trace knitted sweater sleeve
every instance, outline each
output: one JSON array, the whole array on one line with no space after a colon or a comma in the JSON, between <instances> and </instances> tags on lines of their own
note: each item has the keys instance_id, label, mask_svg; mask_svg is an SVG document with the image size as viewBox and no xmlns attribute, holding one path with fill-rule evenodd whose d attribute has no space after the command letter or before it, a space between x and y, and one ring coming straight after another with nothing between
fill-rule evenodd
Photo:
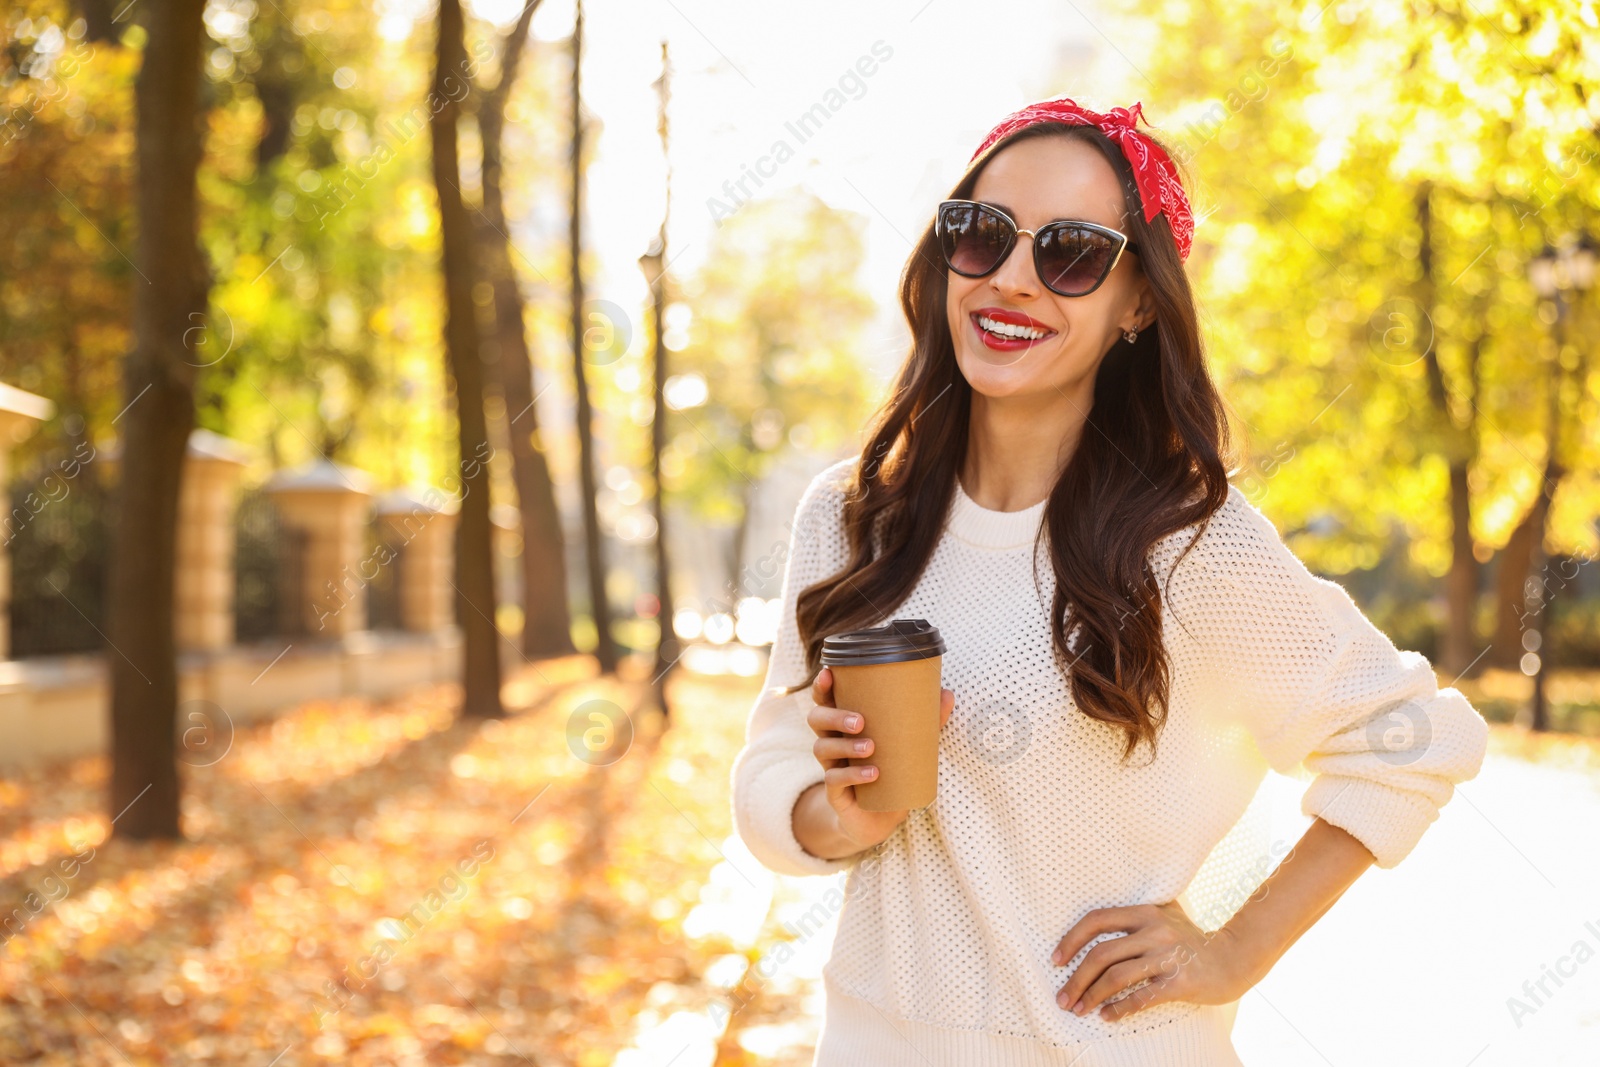
<instances>
[{"instance_id":1,"label":"knitted sweater sleeve","mask_svg":"<svg viewBox=\"0 0 1600 1067\"><path fill-rule=\"evenodd\" d=\"M1226 718L1245 724L1270 766L1285 774L1301 764L1315 776L1302 801L1302 812L1340 827L1366 845L1380 868L1392 868L1408 855L1458 785L1478 774L1486 750L1488 730L1483 718L1454 687L1439 688L1431 665L1420 653L1401 651L1367 619L1340 585L1313 575L1283 543L1272 523L1231 486L1228 500L1172 576L1167 596L1178 627L1198 646L1208 703ZM1178 535L1180 549L1190 535Z\"/></svg>"},{"instance_id":2,"label":"knitted sweater sleeve","mask_svg":"<svg viewBox=\"0 0 1600 1067\"><path fill-rule=\"evenodd\" d=\"M823 471L809 485L796 509L782 584L780 619L762 691L749 713L745 746L736 758L731 774L734 821L739 837L762 864L777 873L792 875L828 875L852 865L858 857L823 859L806 852L793 835L792 811L801 793L824 778L824 770L812 752L816 736L805 719L813 704L808 688L784 696L779 689L808 680L804 652L798 633L795 608L801 590L841 570L848 560L841 524L843 493L840 483L852 461L844 461Z\"/></svg>"}]
</instances>

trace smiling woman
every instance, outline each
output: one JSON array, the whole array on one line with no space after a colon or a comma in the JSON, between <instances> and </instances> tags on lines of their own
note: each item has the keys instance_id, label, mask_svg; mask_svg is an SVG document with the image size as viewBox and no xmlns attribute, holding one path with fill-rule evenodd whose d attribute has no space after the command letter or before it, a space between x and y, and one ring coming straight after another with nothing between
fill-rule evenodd
<instances>
[{"instance_id":1,"label":"smiling woman","mask_svg":"<svg viewBox=\"0 0 1600 1067\"><path fill-rule=\"evenodd\" d=\"M1139 107L1099 115L1062 98L1027 107L995 128L924 234L905 271L900 298L915 341L861 454L819 474L799 502L770 670L733 775L735 823L751 851L773 870L797 875L851 871L824 982L828 1001L816 1062L823 1067L893 1064L1237 1066L1230 1031L1239 999L1370 864L1391 867L1407 855L1458 783L1478 773L1487 724L1455 689L1440 689L1422 656L1398 651L1338 586L1312 575L1226 477L1226 418L1206 365L1185 267L1193 224L1176 170L1155 140L1136 128ZM871 730L860 710L835 707L832 672L819 663L824 638L898 617L929 619L944 637L937 799L917 811L863 811L854 787L876 779ZM1182 905L1207 858L1242 817L1269 767L1285 773L1300 764L1317 774L1301 805L1314 824L1256 893L1200 927Z\"/></svg>"},{"instance_id":2,"label":"smiling woman","mask_svg":"<svg viewBox=\"0 0 1600 1067\"><path fill-rule=\"evenodd\" d=\"M1045 500L1057 590L1051 628L1056 655L1072 670L1073 696L1087 714L1124 729L1127 753L1141 740L1151 743L1166 694L1156 582L1146 558L1158 540L1202 522L1225 502L1227 426L1203 356L1194 303L1182 265L1188 207L1176 204L1153 216L1145 199L1167 195L1170 187L1144 182L1111 138L1094 125L1065 123L1050 121L1019 127L986 149L939 211L912 258L901 300L917 342L866 451L891 458L853 493L846 526L885 525L886 547L876 558L853 534L851 572L837 580L860 590L859 599L810 590L798 603L812 654L826 634L861 625L908 594L932 552L957 479L980 504L1008 512ZM947 408L925 421L920 414L942 402Z\"/></svg>"}]
</instances>

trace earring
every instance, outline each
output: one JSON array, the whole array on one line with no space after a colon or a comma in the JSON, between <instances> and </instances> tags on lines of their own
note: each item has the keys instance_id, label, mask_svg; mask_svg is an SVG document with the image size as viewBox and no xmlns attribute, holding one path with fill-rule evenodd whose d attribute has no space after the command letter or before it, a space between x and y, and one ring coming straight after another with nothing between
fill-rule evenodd
<instances>
[{"instance_id":1,"label":"earring","mask_svg":"<svg viewBox=\"0 0 1600 1067\"><path fill-rule=\"evenodd\" d=\"M1124 331L1125 340L1130 344L1135 343L1138 331L1136 328Z\"/></svg>"}]
</instances>

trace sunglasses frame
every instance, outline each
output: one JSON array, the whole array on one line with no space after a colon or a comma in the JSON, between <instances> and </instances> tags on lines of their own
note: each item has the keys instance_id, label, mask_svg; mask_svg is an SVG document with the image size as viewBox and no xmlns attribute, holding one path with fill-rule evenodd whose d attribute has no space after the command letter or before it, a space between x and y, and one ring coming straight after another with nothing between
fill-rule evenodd
<instances>
[{"instance_id":1,"label":"sunglasses frame","mask_svg":"<svg viewBox=\"0 0 1600 1067\"><path fill-rule=\"evenodd\" d=\"M1021 229L1008 213L994 205L966 199L952 199L941 202L935 212L935 233L938 238L942 257L951 271L963 277L980 278L994 273L1009 257L1020 235L1027 234L1033 246L1033 259L1036 273L1043 285L1052 292L1065 297L1089 296L1100 287L1117 265L1124 251L1139 252L1136 242L1132 242L1126 234L1106 226L1080 220L1062 220L1050 223L1036 230ZM1038 235L1056 229L1088 229L1114 239L1118 245L1104 271L1090 288L1082 292L1062 292L1044 280L1044 273L1038 261ZM967 206L980 208L994 213L1006 221L1012 229L1004 248L993 266L986 271L974 274L957 269L944 251L944 210L950 206Z\"/></svg>"}]
</instances>

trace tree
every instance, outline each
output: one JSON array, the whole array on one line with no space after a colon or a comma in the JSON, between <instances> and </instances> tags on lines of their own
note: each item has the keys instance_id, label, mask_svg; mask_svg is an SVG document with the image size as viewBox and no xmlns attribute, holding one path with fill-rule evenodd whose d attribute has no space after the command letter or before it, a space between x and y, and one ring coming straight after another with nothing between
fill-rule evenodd
<instances>
[{"instance_id":1,"label":"tree","mask_svg":"<svg viewBox=\"0 0 1600 1067\"><path fill-rule=\"evenodd\" d=\"M772 575L747 576L743 549L751 499L784 444L826 450L853 439L867 413L867 386L859 359L862 333L875 308L857 280L864 255L864 218L832 208L809 193L787 192L749 203L717 230L706 262L684 286L692 323L690 342L674 361L680 383L692 377L705 387L703 403L683 399L694 392L667 382L671 439L662 460L663 471L676 482L672 492L704 520L734 524L723 610L730 610ZM764 549L756 561L770 572L775 553Z\"/></svg>"},{"instance_id":2,"label":"tree","mask_svg":"<svg viewBox=\"0 0 1600 1067\"><path fill-rule=\"evenodd\" d=\"M1258 450L1235 481L1297 536L1295 549L1325 574L1372 569L1398 545L1401 564L1446 595L1437 661L1454 673L1484 662L1486 639L1476 634L1481 561L1507 539L1542 480L1544 370L1530 341L1546 332L1526 280L1527 261L1553 230L1572 228L1596 200L1595 124L1585 106L1581 13L1552 6L1512 18L1493 4L1383 2L1293 15L1265 0L1227 9L1204 1L1160 5L1162 31L1141 70L1152 80L1138 91L1166 102L1154 121L1189 171L1202 220L1191 269L1208 316L1208 339L1224 388ZM1562 526L1565 541L1594 536L1574 506Z\"/></svg>"},{"instance_id":3,"label":"tree","mask_svg":"<svg viewBox=\"0 0 1600 1067\"><path fill-rule=\"evenodd\" d=\"M88 43L81 25L66 26L36 12L28 35L17 35L0 54L0 180L7 192L0 206L0 307L0 379L56 401L58 433L36 433L16 454L18 469L25 469L28 459L64 445L69 453L107 429L126 401L120 391L124 360L133 343L132 306L135 285L143 283L125 252L133 248L136 121L134 102L138 55L130 49ZM62 43L53 53L46 48L52 36Z\"/></svg>"},{"instance_id":4,"label":"tree","mask_svg":"<svg viewBox=\"0 0 1600 1067\"><path fill-rule=\"evenodd\" d=\"M86 39L91 42L111 42L116 40L117 33L116 26L117 16L122 13L121 9L114 11L113 0L79 0L78 7L84 17L87 30Z\"/></svg>"},{"instance_id":5,"label":"tree","mask_svg":"<svg viewBox=\"0 0 1600 1067\"><path fill-rule=\"evenodd\" d=\"M667 407L665 401L665 384L668 374L668 357L664 333L667 284L666 274L671 183L669 115L671 69L667 41L662 41L662 73L656 84L658 91L658 131L667 168L664 183L664 208L659 232L639 261L648 278L652 301L652 383L649 475L651 482L652 512L656 527L654 538L658 635L653 675L657 703L664 718L671 718L667 693L667 675L679 657L679 647L673 627L673 602L662 459L666 446Z\"/></svg>"},{"instance_id":6,"label":"tree","mask_svg":"<svg viewBox=\"0 0 1600 1067\"><path fill-rule=\"evenodd\" d=\"M1587 352L1570 340L1586 336L1582 305L1565 292L1557 292L1552 313L1554 336L1536 347L1546 349L1546 419L1543 469L1532 503L1515 528L1501 553L1496 588L1495 662L1505 666L1517 665L1531 645L1525 644L1531 629L1537 639L1541 667L1537 673L1533 729L1543 729L1542 680L1550 665L1553 650L1545 645L1551 630L1550 606L1553 598L1576 574L1549 574L1549 554L1545 549L1546 533L1557 491L1567 480L1569 466L1563 455L1582 442L1589 372Z\"/></svg>"},{"instance_id":7,"label":"tree","mask_svg":"<svg viewBox=\"0 0 1600 1067\"><path fill-rule=\"evenodd\" d=\"M1424 344L1422 355L1426 374L1427 394L1440 449L1448 465L1448 508L1450 519L1450 567L1446 583L1446 630L1438 658L1442 667L1458 674L1473 666L1476 658L1476 609L1480 568L1473 552L1469 468L1477 445L1475 400L1480 386L1482 336L1466 347L1466 366L1454 391L1446 378L1437 344ZM1433 182L1423 179L1416 188L1415 199L1418 234L1417 302L1427 323L1437 321L1439 280L1434 267Z\"/></svg>"},{"instance_id":8,"label":"tree","mask_svg":"<svg viewBox=\"0 0 1600 1067\"><path fill-rule=\"evenodd\" d=\"M135 340L125 362L122 459L115 531L111 549L107 628L111 692L112 774L110 806L117 837L180 838L180 785L176 762L177 663L174 630L174 580L178 495L185 451L194 416L195 362L193 328L204 319L210 278L198 242L196 177L203 146L200 101L200 61L204 0L170 0L143 11L148 36L136 88L138 174L136 200L139 223L134 308Z\"/></svg>"},{"instance_id":9,"label":"tree","mask_svg":"<svg viewBox=\"0 0 1600 1067\"><path fill-rule=\"evenodd\" d=\"M584 125L582 113L581 84L583 9L581 0L577 0L572 40L571 115L571 204L569 237L571 282L571 329L576 411L576 430L579 440L580 483L584 522L589 596L596 634L595 654L603 672L615 672L618 662L618 650L611 631L611 615L607 591L607 571L604 540L597 509L598 486L595 473L595 445L592 427L592 410L586 374L587 329L582 262L582 196L584 172Z\"/></svg>"},{"instance_id":10,"label":"tree","mask_svg":"<svg viewBox=\"0 0 1600 1067\"><path fill-rule=\"evenodd\" d=\"M455 563L458 616L463 633L462 714L487 717L502 716L498 631L496 627L489 492L489 451L484 404L484 371L478 345L478 330L473 293L475 281L472 228L461 195L457 135L460 100L471 84L460 0L439 0L437 55L430 105L433 168L438 197L442 248L442 271L447 307L445 346L456 399L462 496L456 535Z\"/></svg>"},{"instance_id":11,"label":"tree","mask_svg":"<svg viewBox=\"0 0 1600 1067\"><path fill-rule=\"evenodd\" d=\"M564 537L546 456L537 446L538 418L532 386L532 361L527 339L524 301L514 265L502 189L503 157L502 152L507 103L516 80L532 20L541 0L530 0L502 42L499 81L483 97L477 112L482 154L482 209L477 239L493 293L493 325L490 335L498 381L505 404L505 416L523 533L521 561L524 617L521 639L522 653L531 659L574 652L571 638Z\"/></svg>"},{"instance_id":12,"label":"tree","mask_svg":"<svg viewBox=\"0 0 1600 1067\"><path fill-rule=\"evenodd\" d=\"M217 273L210 300L220 342L202 371L197 398L199 424L254 445L271 468L326 456L372 472L385 485L433 483L456 491L459 443L454 415L445 404L418 402L448 392L439 281L439 233L428 141L428 90L436 54L432 18L404 38L381 34L379 14L360 0L310 0L293 11L259 4L248 21L213 19L209 74L211 137L202 177L202 239Z\"/></svg>"}]
</instances>

